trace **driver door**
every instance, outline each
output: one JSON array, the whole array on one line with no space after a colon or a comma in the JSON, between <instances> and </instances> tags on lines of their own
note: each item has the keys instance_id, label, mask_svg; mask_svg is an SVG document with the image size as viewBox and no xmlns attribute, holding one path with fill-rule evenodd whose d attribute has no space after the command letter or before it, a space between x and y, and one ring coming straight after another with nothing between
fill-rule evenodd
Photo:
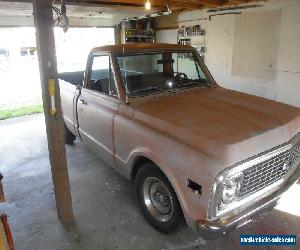
<instances>
[{"instance_id":1,"label":"driver door","mask_svg":"<svg viewBox=\"0 0 300 250\"><path fill-rule=\"evenodd\" d=\"M85 145L86 145L98 154L104 161L113 166L114 164L113 122L120 103L118 98L113 74L112 75L111 60L110 55L91 55L89 67L91 69L87 76L87 78L78 100L78 111L79 133Z\"/></svg>"}]
</instances>

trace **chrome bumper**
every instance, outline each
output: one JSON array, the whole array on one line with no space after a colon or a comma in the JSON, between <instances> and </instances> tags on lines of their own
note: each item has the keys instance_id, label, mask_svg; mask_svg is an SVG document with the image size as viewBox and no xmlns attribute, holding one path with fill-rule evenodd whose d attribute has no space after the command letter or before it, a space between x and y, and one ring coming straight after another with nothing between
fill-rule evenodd
<instances>
[{"instance_id":1,"label":"chrome bumper","mask_svg":"<svg viewBox=\"0 0 300 250\"><path fill-rule=\"evenodd\" d=\"M198 229L204 233L204 237L206 236L209 238L213 237L218 237L218 235L225 235L236 228L240 225L256 216L260 214L264 211L272 209L277 203L282 194L288 190L298 179L300 176L300 166L298 166L294 173L290 177L290 178L285 181L279 189L267 197L261 200L244 210L224 220L212 221L202 221L198 222Z\"/></svg>"}]
</instances>

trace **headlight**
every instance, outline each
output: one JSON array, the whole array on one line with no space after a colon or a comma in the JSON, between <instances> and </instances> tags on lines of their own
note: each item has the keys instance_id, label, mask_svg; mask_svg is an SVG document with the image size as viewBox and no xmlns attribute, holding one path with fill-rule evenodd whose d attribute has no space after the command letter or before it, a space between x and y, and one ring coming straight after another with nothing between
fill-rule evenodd
<instances>
[{"instance_id":1,"label":"headlight","mask_svg":"<svg viewBox=\"0 0 300 250\"><path fill-rule=\"evenodd\" d=\"M229 181L227 184L226 182L223 188L222 197L221 199L222 203L227 204L228 204L233 201L236 197L236 196L238 189L238 183L233 181Z\"/></svg>"},{"instance_id":2,"label":"headlight","mask_svg":"<svg viewBox=\"0 0 300 250\"><path fill-rule=\"evenodd\" d=\"M216 181L214 185L214 191L215 196L213 200L214 204L211 204L211 208L214 210L210 212L212 218L220 215L227 211L232 205L233 204L238 201L239 193L239 192L243 178L242 172L234 175L220 176L219 177Z\"/></svg>"},{"instance_id":3,"label":"headlight","mask_svg":"<svg viewBox=\"0 0 300 250\"><path fill-rule=\"evenodd\" d=\"M220 210L221 208L225 206L237 199L238 194L241 184L242 179L242 175L237 175L239 176L231 177L228 179L218 184L222 187L220 187L222 190L222 194L220 198L219 205Z\"/></svg>"}]
</instances>

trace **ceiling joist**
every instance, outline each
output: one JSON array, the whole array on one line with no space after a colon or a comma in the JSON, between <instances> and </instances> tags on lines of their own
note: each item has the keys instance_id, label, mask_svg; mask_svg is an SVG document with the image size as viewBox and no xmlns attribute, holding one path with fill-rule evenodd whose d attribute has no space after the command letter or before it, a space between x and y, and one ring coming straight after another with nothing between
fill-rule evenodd
<instances>
[{"instance_id":1,"label":"ceiling joist","mask_svg":"<svg viewBox=\"0 0 300 250\"><path fill-rule=\"evenodd\" d=\"M184 9L190 10L194 9L213 8L222 6L243 4L256 1L258 0L150 0L153 8L158 9L165 9L167 6L172 7L173 10ZM137 8L143 8L146 0L67 0L67 5L84 6L88 6L111 7L115 7L120 6L118 7ZM0 0L0 1L11 2L24 2L31 3L33 0ZM55 4L60 4L60 0L55 0Z\"/></svg>"}]
</instances>

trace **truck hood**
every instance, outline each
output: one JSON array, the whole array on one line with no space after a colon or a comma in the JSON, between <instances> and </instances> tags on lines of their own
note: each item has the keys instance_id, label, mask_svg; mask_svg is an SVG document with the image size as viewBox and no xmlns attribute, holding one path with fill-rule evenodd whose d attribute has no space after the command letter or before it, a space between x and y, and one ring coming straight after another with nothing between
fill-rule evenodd
<instances>
[{"instance_id":1,"label":"truck hood","mask_svg":"<svg viewBox=\"0 0 300 250\"><path fill-rule=\"evenodd\" d=\"M217 159L225 166L229 166L277 146L288 141L298 133L300 132L300 109L292 106L258 97L218 87L212 87L205 89L195 89L174 94L149 98L138 98L141 100L131 104L134 109L133 119L143 124L197 149L204 153Z\"/></svg>"}]
</instances>

